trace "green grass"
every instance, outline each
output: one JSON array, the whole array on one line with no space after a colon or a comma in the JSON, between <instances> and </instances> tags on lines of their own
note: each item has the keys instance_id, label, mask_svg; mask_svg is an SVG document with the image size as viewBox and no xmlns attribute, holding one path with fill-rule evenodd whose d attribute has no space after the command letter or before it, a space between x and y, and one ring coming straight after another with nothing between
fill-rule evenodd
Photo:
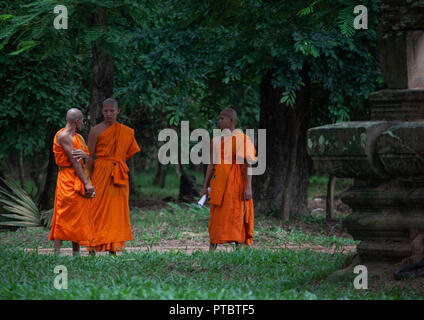
<instances>
[{"instance_id":1,"label":"green grass","mask_svg":"<svg viewBox=\"0 0 424 320\"><path fill-rule=\"evenodd\" d=\"M127 243L131 246L147 247L160 245L168 240L178 240L177 244L181 246L188 243L196 245L208 245L208 235L207 231L209 218L209 211L208 207L199 208L194 204L182 204L168 203L166 207L158 208L154 210L148 210L141 208L134 208L130 213L132 229L134 240ZM326 247L338 247L359 243L350 238L334 236L327 236L328 225L326 225L324 218L314 218L313 228L306 232L302 230L304 217L289 224L284 223L279 219L256 213L255 218L255 228L254 241L256 246L267 248L289 244L301 245L306 244L320 245ZM48 240L49 230L44 228L22 228L14 232L0 232L0 242L7 247L28 248L52 248L53 244ZM64 247L71 247L71 242L64 242Z\"/></svg>"},{"instance_id":2,"label":"green grass","mask_svg":"<svg viewBox=\"0 0 424 320\"><path fill-rule=\"evenodd\" d=\"M140 208L134 209L131 213L131 219L133 230L136 234L133 245L138 246L157 245L164 240L180 240L183 242L186 240L191 240L202 241L206 244L207 239L207 231L209 216L209 210L207 207L199 208L195 204L185 205L180 205L172 203L168 203L167 207L156 210L144 210Z\"/></svg>"},{"instance_id":3,"label":"green grass","mask_svg":"<svg viewBox=\"0 0 424 320\"><path fill-rule=\"evenodd\" d=\"M324 279L332 272L341 267L345 258L342 254L328 254L312 252L307 250L298 252L290 250L253 250L245 249L228 252L195 252L190 255L178 252L163 253L151 252L125 253L120 256L76 257L67 257L40 255L5 248L0 246L0 299L247 299L420 299L421 295L412 291L401 291L395 288L389 288L384 291L353 289L352 278L335 284L327 283ZM59 265L66 266L68 273L68 290L57 290L54 286L55 273L54 268Z\"/></svg>"},{"instance_id":4,"label":"green grass","mask_svg":"<svg viewBox=\"0 0 424 320\"><path fill-rule=\"evenodd\" d=\"M340 233L332 234L335 224L329 225L323 217L301 217L287 224L272 216L255 213L254 248L237 250L211 252L196 250L190 255L183 251L159 252L148 248L173 245L182 248L186 246L203 247L208 245L208 235L207 230L209 211L207 207L199 208L194 204L188 205L169 203L167 205L149 208L133 208L130 213L134 239L127 246L147 247L148 251L124 252L119 256L76 257L41 255L31 252L24 252L23 248L52 248L52 243L46 239L50 231L43 228L30 228L13 231L0 231L0 299L246 299L422 299L422 287L419 292L406 284L401 288L392 284L373 286L380 280L370 275L370 290L356 290L353 286L354 274L337 281L327 282L327 276L343 267L349 256L340 252L345 245L358 244L353 239ZM157 191L147 179L138 179L143 194L160 200L165 195L175 197L178 193L178 178L168 175L166 190ZM68 271L68 290L57 290L54 286L54 267L64 265ZM319 245L338 249L333 253L320 253L309 250L296 251L284 248L288 244L305 245ZM65 242L64 247L70 247L70 242Z\"/></svg>"},{"instance_id":5,"label":"green grass","mask_svg":"<svg viewBox=\"0 0 424 320\"><path fill-rule=\"evenodd\" d=\"M41 228L21 229L16 232L9 231L0 233L0 299L273 299L421 299L423 292L416 292L412 289L404 290L391 286L366 290L353 289L353 276L336 283L327 283L326 277L342 267L348 256L339 252L331 254L314 252L310 250L295 251L284 248L284 244L318 244L326 246L341 246L355 243L351 238L327 237L318 229L314 232L306 232L279 222L275 218L259 215L255 221L256 225L254 241L257 248L216 252L194 251L191 255L181 252L140 251L136 253L123 252L121 256L67 257L26 253L21 249L28 247L45 247L48 231ZM135 240L127 244L131 246L152 246L178 239L182 244L192 241L196 244L206 245L208 240L207 232L208 210L189 206L172 204L158 211L138 209L132 211L131 215ZM68 271L68 290L58 290L54 288L54 268L58 265L64 265ZM319 220L314 223L318 225L325 223ZM276 246L282 246L277 250L269 249Z\"/></svg>"}]
</instances>

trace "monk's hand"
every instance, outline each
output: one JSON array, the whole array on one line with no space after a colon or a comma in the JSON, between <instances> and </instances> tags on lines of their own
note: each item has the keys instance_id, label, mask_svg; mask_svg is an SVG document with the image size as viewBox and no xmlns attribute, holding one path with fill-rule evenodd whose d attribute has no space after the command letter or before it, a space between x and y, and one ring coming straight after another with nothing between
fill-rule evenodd
<instances>
[{"instance_id":1,"label":"monk's hand","mask_svg":"<svg viewBox=\"0 0 424 320\"><path fill-rule=\"evenodd\" d=\"M85 193L89 196L95 196L95 190L93 186L90 182L87 182L85 185Z\"/></svg>"},{"instance_id":2,"label":"monk's hand","mask_svg":"<svg viewBox=\"0 0 424 320\"><path fill-rule=\"evenodd\" d=\"M83 150L77 149L73 149L72 151L72 155L75 160L79 162L82 159L87 159L88 157L88 156Z\"/></svg>"},{"instance_id":3,"label":"monk's hand","mask_svg":"<svg viewBox=\"0 0 424 320\"><path fill-rule=\"evenodd\" d=\"M203 187L202 191L201 196L205 195L208 196L208 187Z\"/></svg>"},{"instance_id":4,"label":"monk's hand","mask_svg":"<svg viewBox=\"0 0 424 320\"><path fill-rule=\"evenodd\" d=\"M252 197L252 190L251 186L247 186L244 191L244 200L250 200Z\"/></svg>"}]
</instances>

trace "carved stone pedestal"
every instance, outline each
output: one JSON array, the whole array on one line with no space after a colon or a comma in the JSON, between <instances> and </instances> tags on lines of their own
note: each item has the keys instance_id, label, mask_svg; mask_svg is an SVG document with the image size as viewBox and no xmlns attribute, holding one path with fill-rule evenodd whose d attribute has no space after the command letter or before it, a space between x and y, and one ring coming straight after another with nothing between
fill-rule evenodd
<instances>
[{"instance_id":1,"label":"carved stone pedestal","mask_svg":"<svg viewBox=\"0 0 424 320\"><path fill-rule=\"evenodd\" d=\"M424 231L424 2L408 0L388 0L379 2L381 14L379 44L380 62L384 79L387 89L376 92L369 96L371 107L371 121L341 123L308 129L308 152L311 156L318 171L341 177L354 177L354 185L342 194L342 201L352 208L352 213L342 222L354 239L361 241L358 250L361 262L397 262L411 255L410 234L413 229Z\"/></svg>"},{"instance_id":2,"label":"carved stone pedestal","mask_svg":"<svg viewBox=\"0 0 424 320\"><path fill-rule=\"evenodd\" d=\"M352 208L352 214L345 219L343 224L356 240L361 240L358 251L362 261L371 262L379 262L384 261L397 262L411 255L410 244L410 230L416 228L424 230L424 160L419 154L424 153L424 122L368 121L370 122L349 122L315 128L308 130L308 150L318 170L339 177L354 177L354 185L342 194L342 201Z\"/></svg>"}]
</instances>

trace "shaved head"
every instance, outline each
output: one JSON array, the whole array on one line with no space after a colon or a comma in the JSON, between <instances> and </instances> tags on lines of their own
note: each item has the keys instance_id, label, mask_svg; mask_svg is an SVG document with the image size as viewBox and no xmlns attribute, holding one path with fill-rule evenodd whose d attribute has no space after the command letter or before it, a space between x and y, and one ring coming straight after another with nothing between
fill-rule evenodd
<instances>
[{"instance_id":1,"label":"shaved head","mask_svg":"<svg viewBox=\"0 0 424 320\"><path fill-rule=\"evenodd\" d=\"M69 109L66 115L66 122L68 123L72 123L79 119L83 118L83 114L82 113L79 109L74 108L70 108L72 109Z\"/></svg>"},{"instance_id":2,"label":"shaved head","mask_svg":"<svg viewBox=\"0 0 424 320\"><path fill-rule=\"evenodd\" d=\"M237 121L237 112L233 109L232 108L229 108L222 110L221 113L222 114L226 116L232 120L234 121L234 125Z\"/></svg>"},{"instance_id":3,"label":"shaved head","mask_svg":"<svg viewBox=\"0 0 424 320\"><path fill-rule=\"evenodd\" d=\"M116 109L120 109L119 108L117 100L116 100L112 98L107 98L109 99L104 100L102 104L102 108L103 107L107 105L110 105L116 108Z\"/></svg>"}]
</instances>

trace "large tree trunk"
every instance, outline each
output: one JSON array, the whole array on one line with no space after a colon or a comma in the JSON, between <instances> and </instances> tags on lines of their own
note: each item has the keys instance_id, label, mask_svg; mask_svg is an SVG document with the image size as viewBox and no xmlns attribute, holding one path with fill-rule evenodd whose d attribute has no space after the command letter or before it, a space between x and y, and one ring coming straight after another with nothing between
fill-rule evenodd
<instances>
[{"instance_id":1,"label":"large tree trunk","mask_svg":"<svg viewBox=\"0 0 424 320\"><path fill-rule=\"evenodd\" d=\"M135 183L135 176L134 172L135 172L134 156L132 156L129 160L128 162L130 171L129 172L129 186L130 194L135 195L138 193L137 190Z\"/></svg>"},{"instance_id":2,"label":"large tree trunk","mask_svg":"<svg viewBox=\"0 0 424 320\"><path fill-rule=\"evenodd\" d=\"M34 199L38 206L40 210L48 210L53 208L54 204L55 192L58 172L58 168L55 161L55 157L53 151L53 140L55 135L59 128L53 125L48 128L48 133L46 136L46 145L49 146L48 150L49 154L45 180L41 183L37 185L39 191Z\"/></svg>"},{"instance_id":3,"label":"large tree trunk","mask_svg":"<svg viewBox=\"0 0 424 320\"><path fill-rule=\"evenodd\" d=\"M36 170L30 172L31 176L32 179L37 187L37 191L33 190L30 195L32 199L33 199L35 203L39 203L40 198L45 186L47 175L47 169L49 162L49 156L44 162L44 164L42 158L34 160L36 161L40 161L35 163L43 163L42 165L37 167Z\"/></svg>"},{"instance_id":4,"label":"large tree trunk","mask_svg":"<svg viewBox=\"0 0 424 320\"><path fill-rule=\"evenodd\" d=\"M272 84L273 70L268 71L261 84L260 123L259 127L267 130L267 143L266 147L267 165L265 173L260 176L254 176L253 184L255 205L257 209L266 212L278 212L282 209L284 182L288 180L290 188L286 190L289 201L288 205L292 216L307 212L307 190L309 182L309 173L311 162L306 149L306 134L310 101L310 82L307 75L307 67L302 72L305 86L297 93L295 108L296 115L291 114L293 110L280 102L284 88L274 88ZM290 155L293 162L290 171L288 170ZM294 118L297 122L297 130L292 127ZM297 131L297 137L292 135ZM290 178L288 172L292 174Z\"/></svg>"},{"instance_id":5,"label":"large tree trunk","mask_svg":"<svg viewBox=\"0 0 424 320\"><path fill-rule=\"evenodd\" d=\"M47 168L47 175L39 201L38 206L41 210L47 210L52 208L54 204L55 191L57 179L57 174L58 172L53 151L51 146L49 149L49 162ZM50 145L52 145L53 141L53 137L52 137Z\"/></svg>"},{"instance_id":6,"label":"large tree trunk","mask_svg":"<svg viewBox=\"0 0 424 320\"><path fill-rule=\"evenodd\" d=\"M100 112L103 100L111 97L113 93L113 86L114 68L113 57L103 50L101 41L97 41L92 47L93 62L92 77L92 83L89 114L90 120L90 125L92 126L96 125L96 123L101 121L101 116ZM107 25L106 16L106 8L98 8L92 18L91 25L99 26L103 26Z\"/></svg>"},{"instance_id":7,"label":"large tree trunk","mask_svg":"<svg viewBox=\"0 0 424 320\"><path fill-rule=\"evenodd\" d=\"M3 169L4 168L0 167L0 187L6 189L7 189L7 185L2 181L7 179L6 178L4 174Z\"/></svg>"},{"instance_id":8,"label":"large tree trunk","mask_svg":"<svg viewBox=\"0 0 424 320\"><path fill-rule=\"evenodd\" d=\"M21 150L19 152L19 179L21 187L25 190L25 175L24 158L24 152L25 151Z\"/></svg>"},{"instance_id":9,"label":"large tree trunk","mask_svg":"<svg viewBox=\"0 0 424 320\"><path fill-rule=\"evenodd\" d=\"M157 166L155 174L153 181L153 185L159 186L159 187L163 189L165 187L166 177L168 169L169 164L165 165L162 165L157 158Z\"/></svg>"},{"instance_id":10,"label":"large tree trunk","mask_svg":"<svg viewBox=\"0 0 424 320\"><path fill-rule=\"evenodd\" d=\"M282 208L280 211L280 216L284 221L288 221L290 219L291 207L290 201L291 197L291 192L294 187L292 186L294 178L295 170L297 163L297 151L301 124L304 122L310 110L311 86L309 75L309 67L306 62L302 69L301 74L303 85L296 94L296 99L294 108L289 107L288 114L288 118L290 130L289 149L287 171L283 187L282 204ZM297 214L307 212L303 209L300 213L298 207L295 208Z\"/></svg>"},{"instance_id":11,"label":"large tree trunk","mask_svg":"<svg viewBox=\"0 0 424 320\"><path fill-rule=\"evenodd\" d=\"M284 221L289 221L290 217L290 202L292 186L294 175L294 171L296 167L297 150L297 146L299 133L299 128L300 122L296 115L296 109L290 109L289 114L291 120L289 125L291 129L290 131L289 148L289 153L287 167L287 173L283 183L282 202L282 206L279 215Z\"/></svg>"}]
</instances>

